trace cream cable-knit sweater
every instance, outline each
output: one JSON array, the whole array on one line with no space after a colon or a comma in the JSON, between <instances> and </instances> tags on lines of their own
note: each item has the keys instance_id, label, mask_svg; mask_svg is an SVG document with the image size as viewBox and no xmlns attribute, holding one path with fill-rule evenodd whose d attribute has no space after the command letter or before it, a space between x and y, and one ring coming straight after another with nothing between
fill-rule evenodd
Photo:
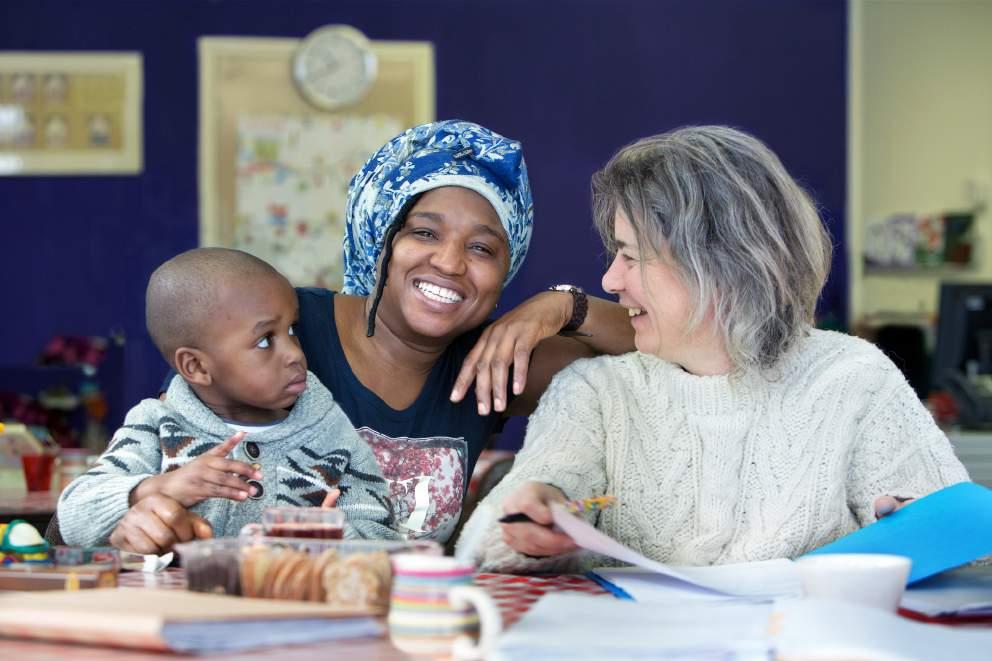
<instances>
[{"instance_id":1,"label":"cream cable-knit sweater","mask_svg":"<svg viewBox=\"0 0 992 661\"><path fill-rule=\"evenodd\" d=\"M461 540L478 539L474 554L483 571L572 571L610 563L602 557L574 554L537 560L520 555L503 543L496 520L505 497L527 480L552 483L573 499L612 493L620 505L601 513L596 524L600 530L652 559L679 565L703 565L795 557L874 521L873 500L880 495L917 497L969 478L946 438L893 363L869 342L838 333L814 330L782 358L774 374L698 377L653 356L637 353L578 361L556 377L529 422L525 444L508 476L484 500L467 525Z\"/></svg>"}]
</instances>

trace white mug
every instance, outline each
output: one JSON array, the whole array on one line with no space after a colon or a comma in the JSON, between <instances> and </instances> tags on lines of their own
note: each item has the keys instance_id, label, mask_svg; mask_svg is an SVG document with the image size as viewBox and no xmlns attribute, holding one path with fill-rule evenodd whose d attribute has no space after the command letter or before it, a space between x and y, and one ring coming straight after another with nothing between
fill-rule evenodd
<instances>
[{"instance_id":1,"label":"white mug","mask_svg":"<svg viewBox=\"0 0 992 661\"><path fill-rule=\"evenodd\" d=\"M840 600L893 612L897 610L904 592L912 561L904 556L881 554L829 554L825 553L801 557L796 560L806 596Z\"/></svg>"}]
</instances>

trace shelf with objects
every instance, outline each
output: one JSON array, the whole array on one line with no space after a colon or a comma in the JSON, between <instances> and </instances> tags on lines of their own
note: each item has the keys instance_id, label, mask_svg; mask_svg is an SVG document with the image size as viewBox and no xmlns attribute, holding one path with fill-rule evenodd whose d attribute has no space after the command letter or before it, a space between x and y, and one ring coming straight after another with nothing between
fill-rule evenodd
<instances>
[{"instance_id":1,"label":"shelf with objects","mask_svg":"<svg viewBox=\"0 0 992 661\"><path fill-rule=\"evenodd\" d=\"M65 448L82 447L94 452L102 452L108 439L106 430L120 425L126 410L123 400L124 358L125 341L121 333L113 333L105 337L82 337L56 336L44 347L32 365L0 365L0 420L10 420L46 429L59 446Z\"/></svg>"},{"instance_id":2,"label":"shelf with objects","mask_svg":"<svg viewBox=\"0 0 992 661\"><path fill-rule=\"evenodd\" d=\"M870 222L865 226L860 286L862 315L851 325L854 332L878 345L900 368L921 399L927 401L943 420L950 419L943 382L937 382L941 375L933 369L933 353L937 344L938 317L936 305L940 283L974 282L985 274L979 252L981 232L978 224L985 211L984 203L975 202L970 209L927 213L893 213Z\"/></svg>"},{"instance_id":3,"label":"shelf with objects","mask_svg":"<svg viewBox=\"0 0 992 661\"><path fill-rule=\"evenodd\" d=\"M967 272L973 268L975 249L974 225L978 210L920 214L899 213L868 223L866 230L863 259L864 275L913 275L930 276Z\"/></svg>"}]
</instances>

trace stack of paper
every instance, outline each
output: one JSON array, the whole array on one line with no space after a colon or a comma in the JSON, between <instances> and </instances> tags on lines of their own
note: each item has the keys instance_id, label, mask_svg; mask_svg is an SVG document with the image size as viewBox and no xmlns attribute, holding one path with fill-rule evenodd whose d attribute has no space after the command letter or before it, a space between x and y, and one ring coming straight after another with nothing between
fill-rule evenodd
<instances>
[{"instance_id":1,"label":"stack of paper","mask_svg":"<svg viewBox=\"0 0 992 661\"><path fill-rule=\"evenodd\" d=\"M746 661L775 658L804 659L953 659L957 661L987 661L992 645L992 630L953 628L915 622L878 609L826 600L806 599L781 599L772 605L742 602L706 603L683 603L674 608L571 593L547 594L501 638L494 658L503 661L587 659L740 659Z\"/></svg>"},{"instance_id":2,"label":"stack of paper","mask_svg":"<svg viewBox=\"0 0 992 661\"><path fill-rule=\"evenodd\" d=\"M600 659L650 658L655 659L732 659L764 661L770 658L771 644L767 635L771 604L732 603L696 605L688 604L675 608L661 608L603 597L563 592L546 595L501 637L494 658L505 661Z\"/></svg>"},{"instance_id":3,"label":"stack of paper","mask_svg":"<svg viewBox=\"0 0 992 661\"><path fill-rule=\"evenodd\" d=\"M901 602L901 607L933 617L992 615L992 565L962 568L933 577L915 584L908 589Z\"/></svg>"},{"instance_id":4,"label":"stack of paper","mask_svg":"<svg viewBox=\"0 0 992 661\"><path fill-rule=\"evenodd\" d=\"M562 508L553 508L555 523L581 547L634 565L630 567L596 569L592 576L627 601L566 594L547 595L500 639L498 659L644 658L771 658L868 658L907 659L952 658L956 661L987 660L992 649L992 630L963 630L914 622L885 611L831 601L796 598L802 591L797 568L788 560L703 567L673 567L651 560L620 544ZM948 488L917 501L885 519L824 548L822 552L885 552L906 554L913 559L916 580L992 552L992 491L968 483ZM902 606L930 615L992 613L992 567L963 568L919 583L908 591ZM933 543L934 531L940 530L940 543Z\"/></svg>"},{"instance_id":5,"label":"stack of paper","mask_svg":"<svg viewBox=\"0 0 992 661\"><path fill-rule=\"evenodd\" d=\"M755 601L769 601L778 597L797 597L801 595L801 588L794 565L791 561L780 559L766 562L699 567L686 567L668 568L668 572L676 572L684 578L676 579L667 574L635 567L607 567L594 569L589 576L618 597L648 603L664 603L676 601L715 602L734 600ZM701 587L702 585L715 586L716 589Z\"/></svg>"},{"instance_id":6,"label":"stack of paper","mask_svg":"<svg viewBox=\"0 0 992 661\"><path fill-rule=\"evenodd\" d=\"M773 619L772 640L778 657L793 659L861 659L908 660L952 659L956 661L988 661L992 647L992 629L968 629L915 622L879 609L827 600L799 599L777 601Z\"/></svg>"},{"instance_id":7,"label":"stack of paper","mask_svg":"<svg viewBox=\"0 0 992 661\"><path fill-rule=\"evenodd\" d=\"M772 658L819 659L952 659L956 661L986 661L992 648L992 630L950 628L914 622L885 611L826 600L804 599L781 599L773 605L741 602L707 603L682 603L676 608L570 593L547 594L501 638L494 658L503 661L587 659L739 659L747 661Z\"/></svg>"}]
</instances>

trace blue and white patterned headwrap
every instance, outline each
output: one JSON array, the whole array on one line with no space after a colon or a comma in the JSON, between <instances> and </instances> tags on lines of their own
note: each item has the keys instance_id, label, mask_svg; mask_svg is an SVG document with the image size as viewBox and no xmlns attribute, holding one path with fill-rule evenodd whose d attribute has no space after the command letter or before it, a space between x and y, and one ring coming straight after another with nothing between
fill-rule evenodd
<instances>
[{"instance_id":1,"label":"blue and white patterned headwrap","mask_svg":"<svg viewBox=\"0 0 992 661\"><path fill-rule=\"evenodd\" d=\"M519 270L529 247L533 221L533 205L527 172L520 143L506 138L474 123L457 120L445 120L412 128L393 139L372 156L349 183L344 242L344 280L343 293L369 296L376 288L376 265L383 250L386 233L409 201L418 194L440 187L457 186L478 192L493 206L507 235L510 254L510 266L503 284L508 283Z\"/></svg>"}]
</instances>

